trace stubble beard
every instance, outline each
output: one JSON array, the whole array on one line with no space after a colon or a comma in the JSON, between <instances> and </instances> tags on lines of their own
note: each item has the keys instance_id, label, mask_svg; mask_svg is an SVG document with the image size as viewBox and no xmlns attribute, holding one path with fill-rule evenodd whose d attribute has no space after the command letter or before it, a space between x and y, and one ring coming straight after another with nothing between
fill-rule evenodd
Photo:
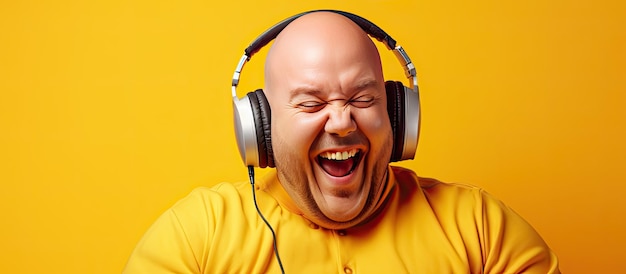
<instances>
[{"instance_id":1,"label":"stubble beard","mask_svg":"<svg viewBox=\"0 0 626 274\"><path fill-rule=\"evenodd\" d=\"M322 211L315 200L310 188L317 184L309 183L316 180L312 172L314 163L310 161L301 161L302 157L298 157L290 152L293 150L285 149L289 153L278 154L274 156L279 181L292 199L305 214L312 221L323 227L335 229L344 229L357 225L370 218L379 201L387 183L387 173L389 161L376 161L373 156L363 160L364 170L362 187L369 186L369 188L366 199L359 213L353 219L346 221L336 221L327 217ZM391 155L392 141L391 135L386 139L390 141L381 147L381 151L377 154L390 160ZM333 194L339 197L348 197L354 193L347 191L339 191ZM275 147L281 146L286 149L286 146L279 139ZM373 166L369 167L370 160L375 162ZM306 174L311 174L310 177Z\"/></svg>"}]
</instances>

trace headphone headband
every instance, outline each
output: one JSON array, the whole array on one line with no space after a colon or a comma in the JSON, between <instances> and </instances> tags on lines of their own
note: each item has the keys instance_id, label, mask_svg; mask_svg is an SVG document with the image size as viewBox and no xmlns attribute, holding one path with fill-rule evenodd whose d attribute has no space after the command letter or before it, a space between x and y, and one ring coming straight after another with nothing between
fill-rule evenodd
<instances>
[{"instance_id":1,"label":"headphone headband","mask_svg":"<svg viewBox=\"0 0 626 274\"><path fill-rule=\"evenodd\" d=\"M240 75L245 64L249 61L252 56L271 41L276 38L281 31L290 23L296 19L304 15L315 12L333 12L344 16L350 19L364 30L370 36L385 44L388 49L392 50L396 57L404 68L405 76L409 79L411 88L414 92L418 93L416 69L409 56L401 46L397 46L395 40L384 31L373 23L366 19L354 14L348 12L336 10L312 10L292 16L276 24L257 37L245 50L234 72L231 84L231 91L233 99L237 99L236 88L239 83Z\"/></svg>"},{"instance_id":2,"label":"headphone headband","mask_svg":"<svg viewBox=\"0 0 626 274\"><path fill-rule=\"evenodd\" d=\"M295 15L284 20L276 24L257 37L245 50L245 54L249 58L257 52L271 41L276 38L279 33L289 24L296 19L304 15L315 12L331 12L340 14L350 19L364 30L369 35L386 45L388 49L394 49L396 46L396 41L384 31L373 23L366 19L354 14L348 12L336 10L312 10Z\"/></svg>"}]
</instances>

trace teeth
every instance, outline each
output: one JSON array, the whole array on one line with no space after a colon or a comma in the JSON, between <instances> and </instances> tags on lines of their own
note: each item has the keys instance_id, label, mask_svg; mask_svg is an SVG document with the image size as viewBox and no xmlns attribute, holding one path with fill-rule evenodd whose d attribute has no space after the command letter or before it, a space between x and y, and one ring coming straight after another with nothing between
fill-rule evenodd
<instances>
[{"instance_id":1,"label":"teeth","mask_svg":"<svg viewBox=\"0 0 626 274\"><path fill-rule=\"evenodd\" d=\"M323 158L334 160L346 160L356 155L358 151L357 149L353 149L349 151L337 152L326 152L319 155Z\"/></svg>"}]
</instances>

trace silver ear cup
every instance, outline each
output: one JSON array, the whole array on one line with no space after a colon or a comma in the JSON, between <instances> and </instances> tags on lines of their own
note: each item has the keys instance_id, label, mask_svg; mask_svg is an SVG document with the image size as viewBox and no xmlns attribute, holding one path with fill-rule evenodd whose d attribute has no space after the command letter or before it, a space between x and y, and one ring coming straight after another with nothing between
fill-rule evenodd
<instances>
[{"instance_id":1,"label":"silver ear cup","mask_svg":"<svg viewBox=\"0 0 626 274\"><path fill-rule=\"evenodd\" d=\"M255 126L253 114L249 97L246 96L240 99L233 98L234 122L236 139L241 158L246 166L259 166L259 156Z\"/></svg>"},{"instance_id":2,"label":"silver ear cup","mask_svg":"<svg viewBox=\"0 0 626 274\"><path fill-rule=\"evenodd\" d=\"M414 90L405 86L404 87L405 98L404 105L404 119L405 123L403 151L402 152L401 160L413 159L415 155L417 147L420 127L420 105L419 92L417 88Z\"/></svg>"}]
</instances>

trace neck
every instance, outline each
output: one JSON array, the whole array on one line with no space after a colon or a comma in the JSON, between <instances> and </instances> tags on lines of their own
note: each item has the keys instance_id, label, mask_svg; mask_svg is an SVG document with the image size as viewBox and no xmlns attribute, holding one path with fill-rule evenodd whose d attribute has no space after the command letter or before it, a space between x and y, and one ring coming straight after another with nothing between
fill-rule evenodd
<instances>
[{"instance_id":1,"label":"neck","mask_svg":"<svg viewBox=\"0 0 626 274\"><path fill-rule=\"evenodd\" d=\"M265 191L275 198L282 207L295 214L300 215L312 222L322 227L335 230L346 229L364 224L370 221L377 216L379 212L383 209L388 196L395 184L395 179L390 166L385 170L384 183L377 189L371 193L368 201L360 214L356 217L349 221L343 222L337 222L320 213L319 210L315 213L306 209L307 207L299 204L290 196L282 185L275 171L268 175L267 179L257 184Z\"/></svg>"}]
</instances>

